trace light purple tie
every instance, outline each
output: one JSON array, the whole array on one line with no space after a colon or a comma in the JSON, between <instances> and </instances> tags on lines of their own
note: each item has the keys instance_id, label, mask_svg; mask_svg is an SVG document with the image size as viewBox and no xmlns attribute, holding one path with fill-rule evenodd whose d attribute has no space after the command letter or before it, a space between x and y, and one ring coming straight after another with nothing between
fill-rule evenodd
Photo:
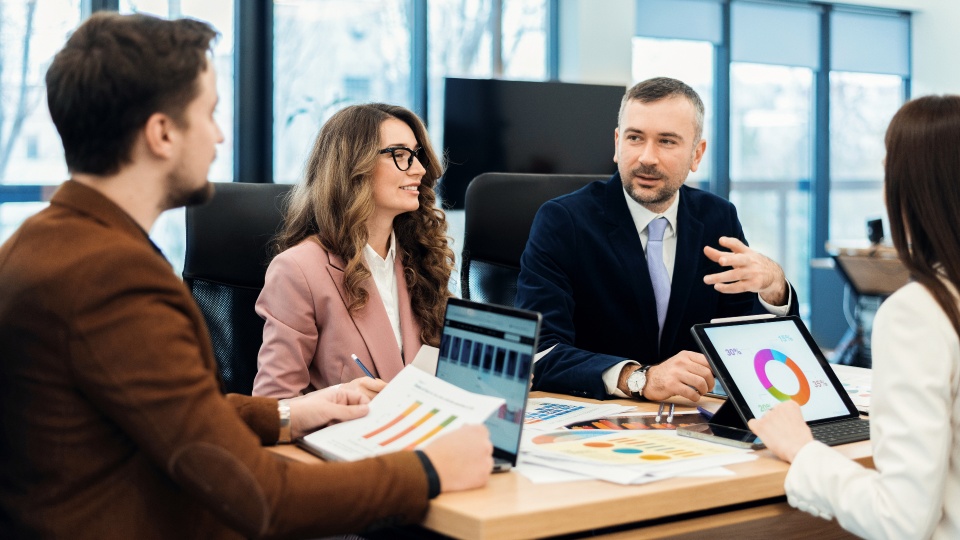
<instances>
[{"instance_id":1,"label":"light purple tie","mask_svg":"<svg viewBox=\"0 0 960 540\"><path fill-rule=\"evenodd\" d=\"M665 229L668 223L667 218L659 217L650 222L647 228L648 234L648 240L646 254L648 269L655 296L659 329L658 334L658 339L662 334L670 296L671 282L667 269L663 260L663 238Z\"/></svg>"}]
</instances>

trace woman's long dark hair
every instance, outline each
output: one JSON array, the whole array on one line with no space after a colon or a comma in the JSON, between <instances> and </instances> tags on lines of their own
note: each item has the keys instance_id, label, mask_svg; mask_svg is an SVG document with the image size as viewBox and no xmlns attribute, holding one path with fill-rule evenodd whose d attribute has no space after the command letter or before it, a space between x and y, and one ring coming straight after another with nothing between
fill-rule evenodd
<instances>
[{"instance_id":1,"label":"woman's long dark hair","mask_svg":"<svg viewBox=\"0 0 960 540\"><path fill-rule=\"evenodd\" d=\"M892 119L886 134L885 194L893 242L900 258L914 279L930 291L951 322L960 337L960 313L957 306L957 296L940 280L944 278L960 291L960 95L920 97L905 104Z\"/></svg>"}]
</instances>

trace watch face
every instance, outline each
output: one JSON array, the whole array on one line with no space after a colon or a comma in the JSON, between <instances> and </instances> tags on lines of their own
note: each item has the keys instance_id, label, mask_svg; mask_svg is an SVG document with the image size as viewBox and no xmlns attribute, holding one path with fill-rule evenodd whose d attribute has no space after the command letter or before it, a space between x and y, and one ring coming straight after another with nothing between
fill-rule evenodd
<instances>
[{"instance_id":1,"label":"watch face","mask_svg":"<svg viewBox=\"0 0 960 540\"><path fill-rule=\"evenodd\" d=\"M646 375L644 371L638 370L632 373L628 378L627 384L630 391L634 393L639 393L645 385L646 379Z\"/></svg>"}]
</instances>

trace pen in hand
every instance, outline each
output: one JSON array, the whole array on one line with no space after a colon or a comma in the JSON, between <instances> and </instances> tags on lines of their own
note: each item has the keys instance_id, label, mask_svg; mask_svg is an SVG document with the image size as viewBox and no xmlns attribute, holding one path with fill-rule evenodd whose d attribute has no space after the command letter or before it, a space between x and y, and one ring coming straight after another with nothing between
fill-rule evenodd
<instances>
[{"instance_id":1,"label":"pen in hand","mask_svg":"<svg viewBox=\"0 0 960 540\"><path fill-rule=\"evenodd\" d=\"M351 357L364 373L367 376L371 378L375 378L373 374L364 366L356 354L351 354Z\"/></svg>"}]
</instances>

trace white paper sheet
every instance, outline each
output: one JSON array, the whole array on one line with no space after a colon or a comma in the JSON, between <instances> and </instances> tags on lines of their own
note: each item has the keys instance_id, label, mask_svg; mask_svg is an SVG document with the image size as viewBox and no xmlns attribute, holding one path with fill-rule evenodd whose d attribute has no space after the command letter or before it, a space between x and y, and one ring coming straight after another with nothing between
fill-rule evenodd
<instances>
[{"instance_id":1,"label":"white paper sheet","mask_svg":"<svg viewBox=\"0 0 960 540\"><path fill-rule=\"evenodd\" d=\"M495 411L506 404L502 398L478 395L461 389L411 366L406 366L370 403L370 413L365 417L331 426L306 436L303 443L327 459L351 461L400 450L419 448L439 436L466 424L481 424Z\"/></svg>"}]
</instances>

